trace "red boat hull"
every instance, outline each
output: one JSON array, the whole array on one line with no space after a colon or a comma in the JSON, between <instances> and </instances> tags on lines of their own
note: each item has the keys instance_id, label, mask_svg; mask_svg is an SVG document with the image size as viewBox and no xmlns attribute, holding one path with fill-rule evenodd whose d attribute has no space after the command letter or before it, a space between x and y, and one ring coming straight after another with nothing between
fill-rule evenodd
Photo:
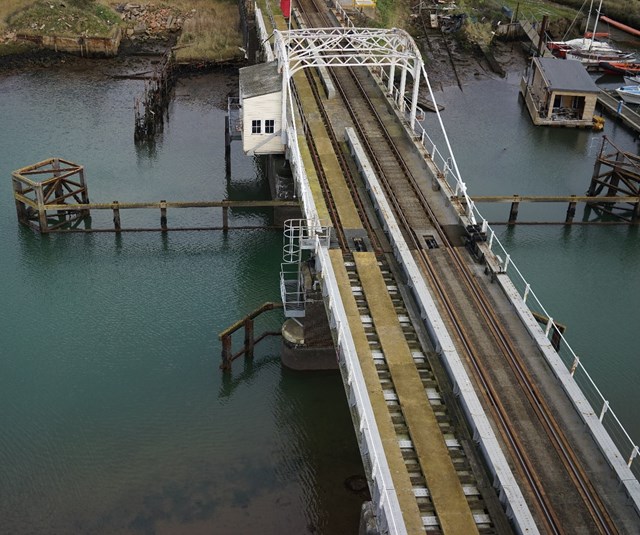
<instances>
[{"instance_id":1,"label":"red boat hull","mask_svg":"<svg viewBox=\"0 0 640 535\"><path fill-rule=\"evenodd\" d=\"M606 73L615 75L630 76L640 75L640 63L630 63L608 62L604 61L599 63L599 68Z\"/></svg>"}]
</instances>

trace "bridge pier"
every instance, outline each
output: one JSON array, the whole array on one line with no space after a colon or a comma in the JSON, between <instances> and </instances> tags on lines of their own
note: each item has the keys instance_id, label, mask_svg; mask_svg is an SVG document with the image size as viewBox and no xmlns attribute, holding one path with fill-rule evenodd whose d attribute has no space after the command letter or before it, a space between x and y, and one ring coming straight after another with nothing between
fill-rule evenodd
<instances>
[{"instance_id":1,"label":"bridge pier","mask_svg":"<svg viewBox=\"0 0 640 535\"><path fill-rule=\"evenodd\" d=\"M309 262L301 265L304 274L305 286L305 318L290 318L282 326L282 345L281 360L283 365L291 369L303 371L337 370L338 366L337 357L321 291L315 281L315 273L309 268Z\"/></svg>"}]
</instances>

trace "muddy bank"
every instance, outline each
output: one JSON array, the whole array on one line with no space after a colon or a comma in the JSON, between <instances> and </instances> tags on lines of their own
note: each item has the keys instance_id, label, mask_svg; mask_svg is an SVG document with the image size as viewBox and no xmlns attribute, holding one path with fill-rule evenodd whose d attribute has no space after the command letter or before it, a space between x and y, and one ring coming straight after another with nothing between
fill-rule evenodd
<instances>
[{"instance_id":1,"label":"muddy bank","mask_svg":"<svg viewBox=\"0 0 640 535\"><path fill-rule=\"evenodd\" d=\"M509 42L495 40L488 49L489 54L478 46L462 42L450 35L443 34L438 30L428 30L415 37L421 50L429 80L434 90L440 90L445 87L458 85L462 90L467 83L485 78L501 78L516 73L523 72L528 60L528 56L520 42L515 41Z\"/></svg>"}]
</instances>

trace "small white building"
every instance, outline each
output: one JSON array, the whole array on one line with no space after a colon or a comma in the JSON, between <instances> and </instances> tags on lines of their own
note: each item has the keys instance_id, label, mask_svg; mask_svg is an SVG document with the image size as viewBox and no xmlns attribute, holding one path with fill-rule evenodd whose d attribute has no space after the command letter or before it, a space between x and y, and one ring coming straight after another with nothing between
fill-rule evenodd
<instances>
[{"instance_id":1,"label":"small white building","mask_svg":"<svg viewBox=\"0 0 640 535\"><path fill-rule=\"evenodd\" d=\"M282 142L282 74L278 72L277 61L241 68L239 72L240 100L242 119L242 140L244 152L248 154L279 154L284 153L285 148Z\"/></svg>"}]
</instances>

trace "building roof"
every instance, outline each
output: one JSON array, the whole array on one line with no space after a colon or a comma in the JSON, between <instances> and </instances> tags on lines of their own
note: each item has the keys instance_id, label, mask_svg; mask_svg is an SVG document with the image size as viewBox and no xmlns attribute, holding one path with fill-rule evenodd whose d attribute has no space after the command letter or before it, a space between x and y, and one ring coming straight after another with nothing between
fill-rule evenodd
<instances>
[{"instance_id":1,"label":"building roof","mask_svg":"<svg viewBox=\"0 0 640 535\"><path fill-rule=\"evenodd\" d=\"M538 65L546 82L548 88L552 91L571 91L589 93L598 93L599 89L580 61L545 57L535 57L534 60Z\"/></svg>"},{"instance_id":2,"label":"building roof","mask_svg":"<svg viewBox=\"0 0 640 535\"><path fill-rule=\"evenodd\" d=\"M239 69L240 98L249 98L282 91L282 75L278 72L277 61L258 64Z\"/></svg>"}]
</instances>

